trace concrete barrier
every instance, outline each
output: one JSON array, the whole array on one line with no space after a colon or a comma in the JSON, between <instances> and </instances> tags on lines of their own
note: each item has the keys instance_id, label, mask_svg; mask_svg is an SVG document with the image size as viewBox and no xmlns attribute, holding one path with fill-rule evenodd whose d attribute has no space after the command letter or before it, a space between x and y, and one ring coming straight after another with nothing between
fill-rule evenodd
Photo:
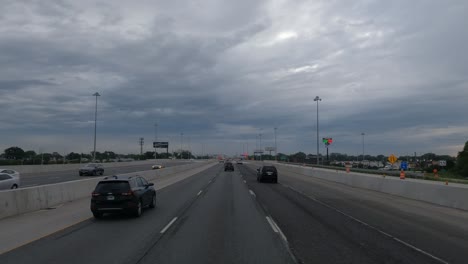
<instances>
[{"instance_id":1,"label":"concrete barrier","mask_svg":"<svg viewBox=\"0 0 468 264\"><path fill-rule=\"evenodd\" d=\"M468 210L468 186L463 184L451 183L445 186L445 182L429 181L414 179L408 179L402 180L396 177L386 177L368 174L329 170L330 169L313 168L294 165L288 165L275 163L281 179L281 174L293 173L309 177L313 177L321 179L340 183L359 188L371 190L435 204L448 207L464 210ZM252 166L257 166L260 164L255 164Z\"/></svg>"},{"instance_id":2,"label":"concrete barrier","mask_svg":"<svg viewBox=\"0 0 468 264\"><path fill-rule=\"evenodd\" d=\"M58 205L78 199L90 196L96 185L103 177L97 178L65 182L61 183L24 188L13 190L9 190L0 192L0 219L11 216L39 210L51 208ZM123 174L121 175L139 175L144 177L150 181L160 177L169 177L175 174L203 166L211 163L216 164L211 161L206 161L204 162L195 162L183 165L170 167L158 170L153 170L138 172Z\"/></svg>"},{"instance_id":3,"label":"concrete barrier","mask_svg":"<svg viewBox=\"0 0 468 264\"><path fill-rule=\"evenodd\" d=\"M83 166L86 162L81 164L62 164L40 165L27 165L5 166L0 166L0 169L11 169L17 171L21 173L31 173L52 172L57 171L76 170ZM142 161L122 162L118 162L100 163L106 168L112 168L117 167L132 166L150 164L157 164L162 162L179 161L181 160L161 159L156 160L146 160Z\"/></svg>"}]
</instances>

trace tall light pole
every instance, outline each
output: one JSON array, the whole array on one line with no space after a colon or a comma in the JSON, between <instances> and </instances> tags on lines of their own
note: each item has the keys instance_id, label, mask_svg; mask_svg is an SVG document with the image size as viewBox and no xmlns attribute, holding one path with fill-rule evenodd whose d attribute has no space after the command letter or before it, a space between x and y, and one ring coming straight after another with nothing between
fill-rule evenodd
<instances>
[{"instance_id":1,"label":"tall light pole","mask_svg":"<svg viewBox=\"0 0 468 264\"><path fill-rule=\"evenodd\" d=\"M317 165L319 165L319 101L323 100L317 96L313 100L317 102L317 135L316 141L317 147Z\"/></svg>"},{"instance_id":2,"label":"tall light pole","mask_svg":"<svg viewBox=\"0 0 468 264\"><path fill-rule=\"evenodd\" d=\"M158 136L157 134L158 130L157 132L158 127L158 123L155 123L155 142L159 141L158 140ZM156 147L154 147L154 152L155 152L154 156L156 160L157 158Z\"/></svg>"},{"instance_id":3,"label":"tall light pole","mask_svg":"<svg viewBox=\"0 0 468 264\"><path fill-rule=\"evenodd\" d=\"M93 157L93 162L95 162L96 156L96 140L97 124L97 110L98 96L100 96L100 95L97 91L96 93L92 95L96 97L95 112L95 118L94 135L94 140Z\"/></svg>"},{"instance_id":4,"label":"tall light pole","mask_svg":"<svg viewBox=\"0 0 468 264\"><path fill-rule=\"evenodd\" d=\"M364 161L365 147L364 143L364 139L365 133L362 132L361 134L362 138L362 154L363 158L362 156L362 161Z\"/></svg>"},{"instance_id":5,"label":"tall light pole","mask_svg":"<svg viewBox=\"0 0 468 264\"><path fill-rule=\"evenodd\" d=\"M264 160L263 159L262 155L263 156L262 141L261 142L262 138L262 133L259 134L259 138L260 152L261 150L260 155L260 161Z\"/></svg>"},{"instance_id":6,"label":"tall light pole","mask_svg":"<svg viewBox=\"0 0 468 264\"><path fill-rule=\"evenodd\" d=\"M183 151L182 149L183 145L183 133L179 134L181 135L181 140L180 155L180 159L182 159L182 155Z\"/></svg>"},{"instance_id":7,"label":"tall light pole","mask_svg":"<svg viewBox=\"0 0 468 264\"><path fill-rule=\"evenodd\" d=\"M277 161L277 156L278 158L277 153L278 155L277 146L277 127L274 127L274 132L275 148L275 161Z\"/></svg>"}]
</instances>

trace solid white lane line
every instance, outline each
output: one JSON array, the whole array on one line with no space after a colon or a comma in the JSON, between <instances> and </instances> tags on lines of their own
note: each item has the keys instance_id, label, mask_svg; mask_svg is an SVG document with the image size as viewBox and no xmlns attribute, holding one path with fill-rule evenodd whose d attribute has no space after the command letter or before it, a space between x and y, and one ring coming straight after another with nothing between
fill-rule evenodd
<instances>
[{"instance_id":1,"label":"solid white lane line","mask_svg":"<svg viewBox=\"0 0 468 264\"><path fill-rule=\"evenodd\" d=\"M396 237L367 223L352 216L338 209L319 200L314 197L308 195L290 186L286 185L284 185L284 186L293 190L297 192L326 207L335 211L340 214L353 220L363 225L380 233L385 236L386 236L403 245L408 247L441 263L448 264L450 263L446 261L427 252L415 246Z\"/></svg>"},{"instance_id":2,"label":"solid white lane line","mask_svg":"<svg viewBox=\"0 0 468 264\"><path fill-rule=\"evenodd\" d=\"M249 191L252 196L256 197L255 193L251 190L249 188Z\"/></svg>"},{"instance_id":3,"label":"solid white lane line","mask_svg":"<svg viewBox=\"0 0 468 264\"><path fill-rule=\"evenodd\" d=\"M200 190L197 195L198 196L204 191Z\"/></svg>"},{"instance_id":4,"label":"solid white lane line","mask_svg":"<svg viewBox=\"0 0 468 264\"><path fill-rule=\"evenodd\" d=\"M175 217L159 232L162 234L166 232L170 227L177 219L177 217Z\"/></svg>"}]
</instances>

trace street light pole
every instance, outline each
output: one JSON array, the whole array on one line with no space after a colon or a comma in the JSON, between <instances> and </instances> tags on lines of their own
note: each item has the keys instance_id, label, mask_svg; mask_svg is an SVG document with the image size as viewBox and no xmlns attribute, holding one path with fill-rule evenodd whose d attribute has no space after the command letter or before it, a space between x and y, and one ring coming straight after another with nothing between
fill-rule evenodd
<instances>
[{"instance_id":1,"label":"street light pole","mask_svg":"<svg viewBox=\"0 0 468 264\"><path fill-rule=\"evenodd\" d=\"M278 154L277 147L277 127L274 127L274 132L275 148L275 161L277 161Z\"/></svg>"},{"instance_id":2,"label":"street light pole","mask_svg":"<svg viewBox=\"0 0 468 264\"><path fill-rule=\"evenodd\" d=\"M181 140L180 155L180 159L182 159L182 155L183 151L182 149L183 145L183 133L179 134L181 135Z\"/></svg>"},{"instance_id":3,"label":"street light pole","mask_svg":"<svg viewBox=\"0 0 468 264\"><path fill-rule=\"evenodd\" d=\"M365 133L361 133L362 139L362 154L363 158L362 156L362 160L363 162L365 158L364 157L365 153L364 140Z\"/></svg>"},{"instance_id":4,"label":"street light pole","mask_svg":"<svg viewBox=\"0 0 468 264\"><path fill-rule=\"evenodd\" d=\"M317 134L316 142L317 146L317 165L319 165L319 101L323 100L317 96L313 100L317 102Z\"/></svg>"},{"instance_id":5,"label":"street light pole","mask_svg":"<svg viewBox=\"0 0 468 264\"><path fill-rule=\"evenodd\" d=\"M158 130L157 132L158 127L158 123L155 123L155 142L159 141L158 140L158 136L157 134ZM154 147L155 157L156 160L157 158L156 147Z\"/></svg>"},{"instance_id":6,"label":"street light pole","mask_svg":"<svg viewBox=\"0 0 468 264\"><path fill-rule=\"evenodd\" d=\"M100 96L101 95L97 92L92 95L96 97L95 112L95 118L94 135L94 140L93 157L93 162L95 162L96 156L96 141L97 123L97 110L98 96Z\"/></svg>"}]
</instances>

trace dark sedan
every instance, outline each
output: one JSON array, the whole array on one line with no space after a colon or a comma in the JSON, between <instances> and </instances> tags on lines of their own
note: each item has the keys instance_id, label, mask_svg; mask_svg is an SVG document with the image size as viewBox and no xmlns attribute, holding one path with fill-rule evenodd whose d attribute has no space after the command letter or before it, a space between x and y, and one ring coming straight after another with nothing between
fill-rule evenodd
<instances>
[{"instance_id":1,"label":"dark sedan","mask_svg":"<svg viewBox=\"0 0 468 264\"><path fill-rule=\"evenodd\" d=\"M93 163L89 163L79 169L79 175L81 176L86 175L90 175L94 176L99 175L103 175L104 173L104 169L102 165L100 164Z\"/></svg>"}]
</instances>

